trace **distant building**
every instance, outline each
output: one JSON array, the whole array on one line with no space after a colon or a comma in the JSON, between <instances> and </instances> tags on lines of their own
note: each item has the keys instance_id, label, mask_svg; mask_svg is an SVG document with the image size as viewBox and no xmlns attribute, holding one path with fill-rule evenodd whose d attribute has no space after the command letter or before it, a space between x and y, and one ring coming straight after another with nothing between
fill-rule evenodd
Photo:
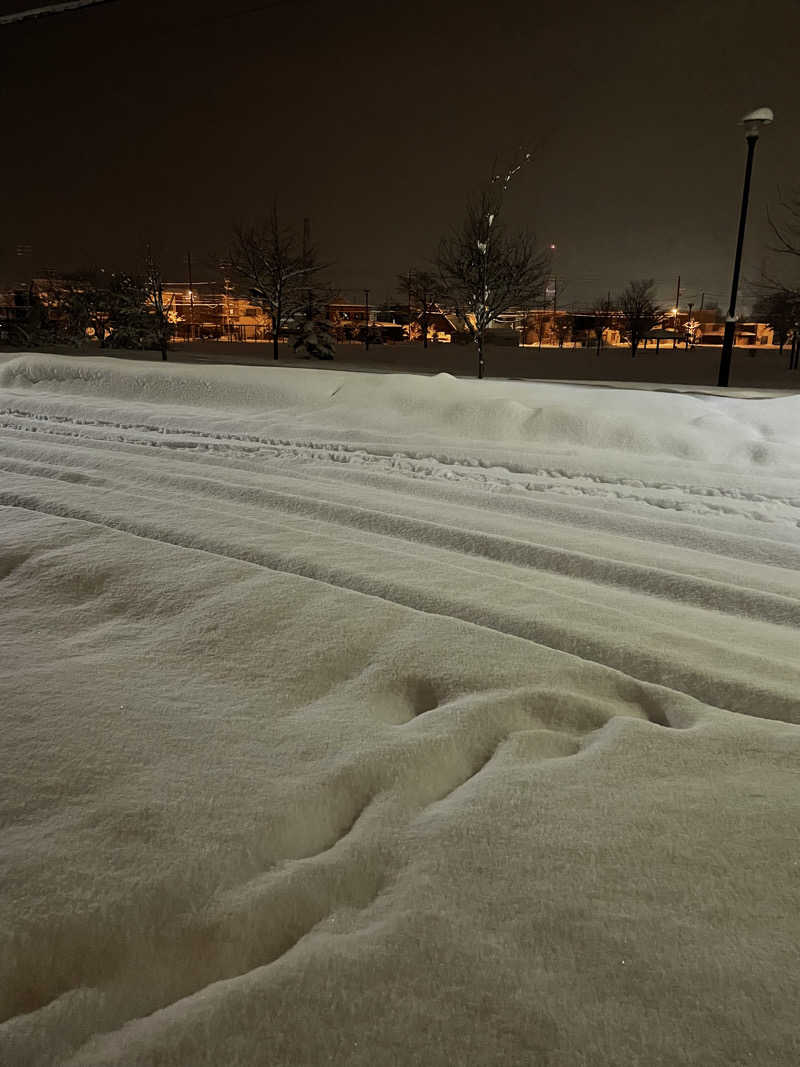
<instances>
[{"instance_id":1,"label":"distant building","mask_svg":"<svg viewBox=\"0 0 800 1067\"><path fill-rule=\"evenodd\" d=\"M354 303L337 300L328 303L325 307L325 318L330 325L335 339L339 341L357 341L363 334L363 330L365 326L376 321L377 315L377 308L368 306L366 302Z\"/></svg>"},{"instance_id":2,"label":"distant building","mask_svg":"<svg viewBox=\"0 0 800 1067\"><path fill-rule=\"evenodd\" d=\"M515 327L520 332L520 344L527 346L580 345L587 346L595 343L594 326L596 316L588 314L575 314L565 309L540 308L517 313L518 317ZM603 343L612 344L618 340L618 330L607 330Z\"/></svg>"},{"instance_id":3,"label":"distant building","mask_svg":"<svg viewBox=\"0 0 800 1067\"><path fill-rule=\"evenodd\" d=\"M722 345L725 326L723 315L719 308L694 312L691 319L697 324L693 329L695 344L708 345ZM771 346L774 342L774 331L768 324L742 321L737 321L734 334L734 346L745 347L759 345ZM678 330L685 332L688 313L678 312Z\"/></svg>"},{"instance_id":4,"label":"distant building","mask_svg":"<svg viewBox=\"0 0 800 1067\"><path fill-rule=\"evenodd\" d=\"M164 283L164 295L175 330L175 341L206 340L261 342L272 339L272 321L268 311L237 290L230 281L186 282ZM595 345L597 316L591 311L570 311L549 306L534 308L511 308L497 317L486 330L489 343L533 347L562 345L590 347ZM375 341L401 342L421 335L421 314L411 310L405 305L367 305L362 302L331 298L320 310L337 341L362 341L367 325ZM75 281L52 275L34 278L29 284L0 291L0 338L7 338L28 319L34 303L38 313L57 327L65 316L65 294L75 291ZM725 325L723 313L717 308L693 311L690 321L688 311L665 312L661 322L641 340L644 348L686 345L687 337L691 345L722 346ZM474 315L466 319L453 309L441 306L428 315L429 341L442 343L465 342L473 337ZM743 320L736 323L733 343L739 347L774 347L774 331L769 324ZM606 347L626 343L618 322L604 329L602 342ZM286 333L290 335L295 324L286 323Z\"/></svg>"},{"instance_id":5,"label":"distant building","mask_svg":"<svg viewBox=\"0 0 800 1067\"><path fill-rule=\"evenodd\" d=\"M466 321L454 311L447 312L437 308L428 314L428 339L435 343L450 343L470 334L469 328ZM421 337L421 315L417 315L414 321L418 333Z\"/></svg>"},{"instance_id":6,"label":"distant building","mask_svg":"<svg viewBox=\"0 0 800 1067\"><path fill-rule=\"evenodd\" d=\"M171 303L171 315L176 327L176 340L203 340L262 341L271 338L271 317L265 310L248 298L236 294L230 284L209 282L177 283L171 282L164 285L165 300Z\"/></svg>"}]
</instances>

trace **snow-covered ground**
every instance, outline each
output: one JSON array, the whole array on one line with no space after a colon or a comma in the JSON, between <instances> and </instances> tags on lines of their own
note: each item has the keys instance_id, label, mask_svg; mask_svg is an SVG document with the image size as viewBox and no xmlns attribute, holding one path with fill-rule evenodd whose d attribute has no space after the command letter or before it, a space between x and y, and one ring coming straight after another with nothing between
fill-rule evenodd
<instances>
[{"instance_id":1,"label":"snow-covered ground","mask_svg":"<svg viewBox=\"0 0 800 1067\"><path fill-rule=\"evenodd\" d=\"M796 993L800 983L800 395L754 399L549 384L275 368L180 366L26 354L0 362L1 783L0 1062L4 1064L289 1065L795 1065L800 1059Z\"/></svg>"}]
</instances>

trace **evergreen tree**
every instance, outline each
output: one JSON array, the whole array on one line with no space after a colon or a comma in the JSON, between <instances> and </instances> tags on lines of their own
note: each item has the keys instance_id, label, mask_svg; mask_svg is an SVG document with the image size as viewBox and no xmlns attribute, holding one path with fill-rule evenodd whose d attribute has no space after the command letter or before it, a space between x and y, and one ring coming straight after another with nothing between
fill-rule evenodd
<instances>
[{"instance_id":1,"label":"evergreen tree","mask_svg":"<svg viewBox=\"0 0 800 1067\"><path fill-rule=\"evenodd\" d=\"M335 353L334 342L331 327L328 322L322 319L310 317L301 321L293 347L294 351L301 353L305 350L307 354L306 358L315 358L323 360L334 360Z\"/></svg>"}]
</instances>

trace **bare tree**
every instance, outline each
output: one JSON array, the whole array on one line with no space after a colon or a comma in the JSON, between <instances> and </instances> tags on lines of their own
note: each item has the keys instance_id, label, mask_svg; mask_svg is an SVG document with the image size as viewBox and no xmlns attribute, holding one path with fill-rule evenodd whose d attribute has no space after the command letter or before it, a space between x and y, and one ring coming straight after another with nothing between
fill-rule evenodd
<instances>
[{"instance_id":1,"label":"bare tree","mask_svg":"<svg viewBox=\"0 0 800 1067\"><path fill-rule=\"evenodd\" d=\"M630 282L619 299L621 322L629 336L630 340L632 358L634 358L641 340L661 318L664 311L656 304L653 278Z\"/></svg>"},{"instance_id":2,"label":"bare tree","mask_svg":"<svg viewBox=\"0 0 800 1067\"><path fill-rule=\"evenodd\" d=\"M532 333L537 343L539 350L541 350L544 339L551 328L550 314L543 307L539 309L526 311L524 318L523 335L526 339Z\"/></svg>"},{"instance_id":3,"label":"bare tree","mask_svg":"<svg viewBox=\"0 0 800 1067\"><path fill-rule=\"evenodd\" d=\"M433 314L438 311L442 296L442 286L441 279L434 272L411 267L407 275L401 275L398 279L399 284L407 292L410 315L412 307L417 310L423 344L423 347L428 348L430 325ZM409 337L410 339L411 322L409 320Z\"/></svg>"},{"instance_id":4,"label":"bare tree","mask_svg":"<svg viewBox=\"0 0 800 1067\"><path fill-rule=\"evenodd\" d=\"M279 359L278 341L281 331L285 329L288 322L309 307L315 277L323 268L315 249L309 242L303 241L295 230L281 225L278 217L277 206L273 205L272 213L257 225L235 228L233 245L226 262L227 269L240 281L248 285L250 294L271 317L274 361Z\"/></svg>"},{"instance_id":5,"label":"bare tree","mask_svg":"<svg viewBox=\"0 0 800 1067\"><path fill-rule=\"evenodd\" d=\"M596 339L597 353L599 357L606 331L614 328L617 322L617 313L609 292L606 297L600 297L595 300L592 311L593 319L592 329Z\"/></svg>"},{"instance_id":6,"label":"bare tree","mask_svg":"<svg viewBox=\"0 0 800 1067\"><path fill-rule=\"evenodd\" d=\"M437 261L443 292L466 322L477 345L478 357L478 377L483 378L485 369L484 354L486 330L492 321L515 305L535 304L541 297L549 261L546 254L536 250L532 236L524 232L509 232L498 218L510 179L522 164L518 164L504 177L496 176L477 202L470 203L461 226L440 243Z\"/></svg>"},{"instance_id":7,"label":"bare tree","mask_svg":"<svg viewBox=\"0 0 800 1067\"><path fill-rule=\"evenodd\" d=\"M554 319L554 332L559 348L563 348L565 342L571 339L574 319L572 315L566 314L557 314Z\"/></svg>"},{"instance_id":8,"label":"bare tree","mask_svg":"<svg viewBox=\"0 0 800 1067\"><path fill-rule=\"evenodd\" d=\"M784 217L782 221L776 222L771 213L768 213L768 219L772 230L778 242L773 250L783 254L800 257L800 189L794 191L786 198L779 195L779 204Z\"/></svg>"},{"instance_id":9,"label":"bare tree","mask_svg":"<svg viewBox=\"0 0 800 1067\"><path fill-rule=\"evenodd\" d=\"M767 297L773 304L769 321L779 335L781 350L788 336L781 337L786 325L786 320L791 320L790 329L792 341L789 369L797 369L800 364L800 279L796 272L788 284L775 278L766 279L770 292ZM769 221L778 243L772 250L791 257L796 261L800 259L800 189L796 189L788 198L780 197L780 205L784 216L781 222L776 222L770 213ZM780 327L773 319L781 319Z\"/></svg>"},{"instance_id":10,"label":"bare tree","mask_svg":"<svg viewBox=\"0 0 800 1067\"><path fill-rule=\"evenodd\" d=\"M150 317L150 327L149 332L162 356L162 361L166 361L170 341L174 333L174 323L171 315L173 302L173 298L165 299L161 269L153 255L151 248L148 244L145 259L145 267L143 279L143 286L145 301L145 307Z\"/></svg>"}]
</instances>

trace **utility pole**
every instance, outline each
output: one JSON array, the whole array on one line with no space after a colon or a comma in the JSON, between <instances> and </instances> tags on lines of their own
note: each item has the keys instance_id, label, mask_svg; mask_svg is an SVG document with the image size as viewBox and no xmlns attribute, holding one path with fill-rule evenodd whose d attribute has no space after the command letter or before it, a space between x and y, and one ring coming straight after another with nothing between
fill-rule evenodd
<instances>
[{"instance_id":1,"label":"utility pole","mask_svg":"<svg viewBox=\"0 0 800 1067\"><path fill-rule=\"evenodd\" d=\"M191 251L187 251L188 284L189 288L189 340L193 340L193 329L194 309L193 294L192 271Z\"/></svg>"},{"instance_id":2,"label":"utility pole","mask_svg":"<svg viewBox=\"0 0 800 1067\"><path fill-rule=\"evenodd\" d=\"M677 339L678 317L679 304L681 288L681 282L680 275L678 275L674 318L674 326L673 349L677 348Z\"/></svg>"},{"instance_id":3,"label":"utility pole","mask_svg":"<svg viewBox=\"0 0 800 1067\"><path fill-rule=\"evenodd\" d=\"M305 217L303 221L303 235L302 254L304 267L310 267L311 263L311 232L310 217ZM306 318L309 323L314 319L314 298L312 289L309 287L306 294ZM310 272L308 278L310 281Z\"/></svg>"},{"instance_id":4,"label":"utility pole","mask_svg":"<svg viewBox=\"0 0 800 1067\"><path fill-rule=\"evenodd\" d=\"M408 341L411 341L412 309L412 288L413 280L412 270L409 268L407 279L408 312Z\"/></svg>"},{"instance_id":5,"label":"utility pole","mask_svg":"<svg viewBox=\"0 0 800 1067\"><path fill-rule=\"evenodd\" d=\"M691 328L693 303L689 302L688 305L688 314L687 325L686 342L685 347L688 352L689 347Z\"/></svg>"},{"instance_id":6,"label":"utility pole","mask_svg":"<svg viewBox=\"0 0 800 1067\"><path fill-rule=\"evenodd\" d=\"M365 330L364 334L365 350L369 352L369 289L364 288L365 302Z\"/></svg>"}]
</instances>

